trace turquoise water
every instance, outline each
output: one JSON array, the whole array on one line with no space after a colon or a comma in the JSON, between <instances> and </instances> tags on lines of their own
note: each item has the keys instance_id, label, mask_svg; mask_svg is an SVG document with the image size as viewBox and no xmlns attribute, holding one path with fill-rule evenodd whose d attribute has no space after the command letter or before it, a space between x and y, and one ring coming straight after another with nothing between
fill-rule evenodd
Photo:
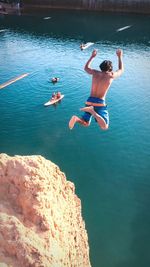
<instances>
[{"instance_id":1,"label":"turquoise water","mask_svg":"<svg viewBox=\"0 0 150 267\"><path fill-rule=\"evenodd\" d=\"M68 180L75 182L77 195L82 199L82 211L89 237L91 263L93 267L150 267L150 216L149 212L150 200L150 144L149 140L150 124L150 74L150 66L149 62L150 50L150 39L149 16L79 12L52 11L47 14L36 16L0 17L0 29L7 30L0 33L0 84L23 73L30 72L29 76L12 84L0 91L0 151L12 155L16 154L25 155L40 154L56 163L66 175ZM98 55L93 63L93 67L98 68L100 62L105 59L113 60L115 70L117 66L117 59L115 53L117 47L124 49L124 57L125 71L124 75L114 82L108 94L107 101L110 114L110 127L108 131L101 131L93 120L90 128L83 128L77 124L71 132L68 128L68 121L73 114L81 115L79 108L83 106L85 101L89 94L91 82L91 77L84 72L83 68L93 49L98 49ZM62 102L55 107L44 108L43 104L48 101L52 92L57 90L61 91L65 96ZM95 46L81 52L79 48L80 43L88 41L95 42ZM48 81L53 76L60 77L60 82L54 85ZM133 27L121 32L116 32L117 29L131 24ZM50 20L44 20L43 16L51 16Z\"/></svg>"}]
</instances>

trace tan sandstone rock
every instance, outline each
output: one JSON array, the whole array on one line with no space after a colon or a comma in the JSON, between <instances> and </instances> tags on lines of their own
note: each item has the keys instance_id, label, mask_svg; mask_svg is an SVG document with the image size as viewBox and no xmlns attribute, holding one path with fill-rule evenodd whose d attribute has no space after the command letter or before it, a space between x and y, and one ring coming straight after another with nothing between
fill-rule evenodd
<instances>
[{"instance_id":1,"label":"tan sandstone rock","mask_svg":"<svg viewBox=\"0 0 150 267\"><path fill-rule=\"evenodd\" d=\"M65 176L56 165L40 156L19 156L11 157L5 154L0 154L0 267L90 267L88 241L84 223L81 214L81 203L75 192L74 184L66 180Z\"/></svg>"}]
</instances>

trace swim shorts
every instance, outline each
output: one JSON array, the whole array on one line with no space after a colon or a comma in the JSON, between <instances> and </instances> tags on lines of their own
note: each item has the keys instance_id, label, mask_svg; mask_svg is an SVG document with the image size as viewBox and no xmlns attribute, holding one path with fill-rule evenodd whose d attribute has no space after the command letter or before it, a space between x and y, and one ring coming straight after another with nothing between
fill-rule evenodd
<instances>
[{"instance_id":1,"label":"swim shorts","mask_svg":"<svg viewBox=\"0 0 150 267\"><path fill-rule=\"evenodd\" d=\"M96 97L89 97L86 102L85 105L86 106L93 106L96 113L102 117L105 121L108 126L109 123L109 114L107 109L107 105L106 105L104 100ZM83 120L89 123L90 123L92 116L89 112L85 112L82 117Z\"/></svg>"}]
</instances>

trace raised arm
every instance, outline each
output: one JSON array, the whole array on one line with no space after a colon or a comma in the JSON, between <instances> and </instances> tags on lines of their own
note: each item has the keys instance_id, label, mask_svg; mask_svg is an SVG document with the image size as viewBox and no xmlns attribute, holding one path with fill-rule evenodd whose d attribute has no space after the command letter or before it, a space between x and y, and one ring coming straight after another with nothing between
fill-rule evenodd
<instances>
[{"instance_id":1,"label":"raised arm","mask_svg":"<svg viewBox=\"0 0 150 267\"><path fill-rule=\"evenodd\" d=\"M118 57L118 70L113 73L113 78L117 78L122 75L122 74L124 71L124 66L122 57L123 55L123 51L120 49L119 48L116 52L116 53Z\"/></svg>"},{"instance_id":2,"label":"raised arm","mask_svg":"<svg viewBox=\"0 0 150 267\"><path fill-rule=\"evenodd\" d=\"M96 58L97 52L98 51L94 50L93 51L91 56L85 65L84 70L89 74L93 74L95 70L90 67L91 64L94 58L95 56Z\"/></svg>"}]
</instances>

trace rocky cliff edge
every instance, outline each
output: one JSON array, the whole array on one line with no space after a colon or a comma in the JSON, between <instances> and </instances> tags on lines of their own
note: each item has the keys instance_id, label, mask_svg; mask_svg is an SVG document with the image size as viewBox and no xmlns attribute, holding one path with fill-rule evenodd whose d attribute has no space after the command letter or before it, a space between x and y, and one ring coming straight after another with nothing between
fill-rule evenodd
<instances>
[{"instance_id":1,"label":"rocky cliff edge","mask_svg":"<svg viewBox=\"0 0 150 267\"><path fill-rule=\"evenodd\" d=\"M74 184L66 180L64 173L53 163L45 159L41 156L17 156L11 157L5 154L0 154L0 267L4 267L8 266L15 267L90 267L89 254L89 249L87 235L84 222L81 215L81 203L75 192Z\"/></svg>"}]
</instances>

